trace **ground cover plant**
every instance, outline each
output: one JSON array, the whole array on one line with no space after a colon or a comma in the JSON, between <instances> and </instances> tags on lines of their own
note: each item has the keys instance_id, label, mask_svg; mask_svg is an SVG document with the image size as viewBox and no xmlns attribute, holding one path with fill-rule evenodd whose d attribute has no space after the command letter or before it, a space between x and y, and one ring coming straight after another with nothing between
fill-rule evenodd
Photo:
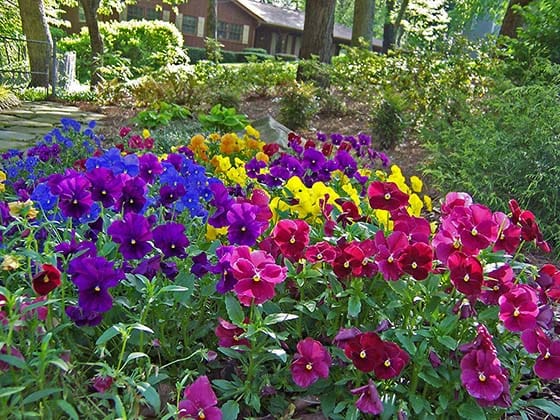
<instances>
[{"instance_id":1,"label":"ground cover plant","mask_svg":"<svg viewBox=\"0 0 560 420\"><path fill-rule=\"evenodd\" d=\"M448 193L435 214L420 177L407 177L381 153L372 149L369 135L318 134L313 140L291 135L288 151L262 141L258 132L248 125L244 132L192 136L185 144L155 155L151 133L138 134L126 127L108 144L95 134L95 126L64 119L63 126L47 134L43 142L25 152L11 151L2 156L0 220L1 243L0 413L3 417L90 418L246 418L265 415L285 417L315 411L329 418L351 419L372 413L384 418L499 418L506 413L521 413L534 405L555 416L560 409L554 402L535 397L542 386L560 377L558 322L553 309L560 298L560 270L552 264L537 266L525 262L519 248L533 246L548 250L534 215L512 199L507 212L493 211L461 191Z\"/></svg>"}]
</instances>

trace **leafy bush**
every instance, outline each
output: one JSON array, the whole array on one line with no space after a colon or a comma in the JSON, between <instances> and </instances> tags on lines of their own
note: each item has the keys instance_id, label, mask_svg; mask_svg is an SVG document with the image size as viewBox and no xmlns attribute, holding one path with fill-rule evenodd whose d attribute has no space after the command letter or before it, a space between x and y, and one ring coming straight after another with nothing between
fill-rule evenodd
<instances>
[{"instance_id":1,"label":"leafy bush","mask_svg":"<svg viewBox=\"0 0 560 420\"><path fill-rule=\"evenodd\" d=\"M228 133L242 130L250 123L246 115L237 113L235 108L229 108L225 107L220 104L217 104L212 107L209 114L199 114L199 120L204 129L214 131L221 133Z\"/></svg>"},{"instance_id":2,"label":"leafy bush","mask_svg":"<svg viewBox=\"0 0 560 420\"><path fill-rule=\"evenodd\" d=\"M11 108L17 106L20 102L16 95L10 90L7 87L0 85L0 110L5 109Z\"/></svg>"},{"instance_id":3,"label":"leafy bush","mask_svg":"<svg viewBox=\"0 0 560 420\"><path fill-rule=\"evenodd\" d=\"M280 107L279 120L281 123L294 130L302 128L306 128L319 109L319 105L317 96L317 89L314 84L305 82L295 82L286 88L280 100Z\"/></svg>"},{"instance_id":4,"label":"leafy bush","mask_svg":"<svg viewBox=\"0 0 560 420\"><path fill-rule=\"evenodd\" d=\"M172 120L179 119L186 119L191 113L185 108L175 104L170 104L166 102L156 102L147 109L140 112L135 116L134 120L143 128L153 128L168 125Z\"/></svg>"},{"instance_id":5,"label":"leafy bush","mask_svg":"<svg viewBox=\"0 0 560 420\"><path fill-rule=\"evenodd\" d=\"M544 224L545 236L553 240L556 244L560 243L560 196L559 192L560 178L560 120L560 84L544 86L537 85L512 88L482 102L469 118L438 127L425 133L433 156L426 170L440 189L450 188L469 192L478 200L484 201L493 207L506 211L509 198L517 197L522 205L530 207Z\"/></svg>"},{"instance_id":6,"label":"leafy bush","mask_svg":"<svg viewBox=\"0 0 560 420\"><path fill-rule=\"evenodd\" d=\"M404 130L406 126L404 112L406 108L406 103L402 95L398 93L388 89L383 94L379 103L374 106L371 115L371 127L373 136L377 141L379 149L385 150L392 149L400 143L403 137Z\"/></svg>"},{"instance_id":7,"label":"leafy bush","mask_svg":"<svg viewBox=\"0 0 560 420\"><path fill-rule=\"evenodd\" d=\"M171 23L159 21L143 21L100 22L100 30L104 43L105 50L104 61L105 66L119 65L123 60L129 60L131 76L136 77L147 71L156 70L168 64L185 63L189 59L182 49L183 37L176 27ZM76 51L77 59L77 77L83 84L89 80L91 63L92 58L87 27L79 34L60 40L57 45L61 51Z\"/></svg>"},{"instance_id":8,"label":"leafy bush","mask_svg":"<svg viewBox=\"0 0 560 420\"><path fill-rule=\"evenodd\" d=\"M553 0L539 0L530 3L528 7L524 9L522 13L525 20L525 24L520 31L519 38L523 43L524 47L539 55L547 57L552 61L556 63L560 63L560 2Z\"/></svg>"},{"instance_id":9,"label":"leafy bush","mask_svg":"<svg viewBox=\"0 0 560 420\"><path fill-rule=\"evenodd\" d=\"M206 54L206 48L188 47L187 52L190 62L190 63L195 64L200 61L203 60L207 59Z\"/></svg>"}]
</instances>

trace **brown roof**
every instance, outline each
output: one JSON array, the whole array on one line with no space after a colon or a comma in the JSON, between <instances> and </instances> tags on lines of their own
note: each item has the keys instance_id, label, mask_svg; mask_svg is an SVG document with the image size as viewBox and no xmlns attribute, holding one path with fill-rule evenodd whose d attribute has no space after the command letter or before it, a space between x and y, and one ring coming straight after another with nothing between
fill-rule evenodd
<instances>
[{"instance_id":1,"label":"brown roof","mask_svg":"<svg viewBox=\"0 0 560 420\"><path fill-rule=\"evenodd\" d=\"M270 4L266 4L250 0L233 0L237 3L244 9L258 20L262 24L300 31L303 31L305 14L301 11L283 8ZM352 29L343 25L335 24L333 37L341 40L350 41L352 36Z\"/></svg>"}]
</instances>

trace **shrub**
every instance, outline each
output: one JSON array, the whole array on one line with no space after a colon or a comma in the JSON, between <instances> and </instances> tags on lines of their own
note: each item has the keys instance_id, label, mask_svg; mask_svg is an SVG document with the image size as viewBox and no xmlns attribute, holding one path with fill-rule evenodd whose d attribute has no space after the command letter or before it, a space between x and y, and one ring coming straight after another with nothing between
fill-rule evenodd
<instances>
[{"instance_id":1,"label":"shrub","mask_svg":"<svg viewBox=\"0 0 560 420\"><path fill-rule=\"evenodd\" d=\"M187 53L189 57L190 63L195 64L200 61L203 60L207 59L206 54L206 49L202 48L192 47L188 47L187 52Z\"/></svg>"},{"instance_id":2,"label":"shrub","mask_svg":"<svg viewBox=\"0 0 560 420\"><path fill-rule=\"evenodd\" d=\"M317 89L312 83L300 82L293 82L286 90L280 100L280 109L279 120L281 123L294 130L307 127L313 117L318 112L319 106L317 96Z\"/></svg>"},{"instance_id":3,"label":"shrub","mask_svg":"<svg viewBox=\"0 0 560 420\"><path fill-rule=\"evenodd\" d=\"M119 59L130 60L130 69L132 76L136 77L147 71L158 69L168 64L184 63L189 59L182 49L183 41L182 35L172 23L159 21L143 21L100 22L100 31L105 45L104 65L109 66L118 63ZM83 83L88 81L90 76L91 54L89 35L85 27L80 34L60 40L57 45L61 51L76 51L77 59L77 77Z\"/></svg>"},{"instance_id":4,"label":"shrub","mask_svg":"<svg viewBox=\"0 0 560 420\"><path fill-rule=\"evenodd\" d=\"M204 129L221 133L228 133L242 130L250 123L246 115L237 113L235 108L229 108L225 107L220 104L217 104L212 107L209 114L199 114L199 121Z\"/></svg>"},{"instance_id":5,"label":"shrub","mask_svg":"<svg viewBox=\"0 0 560 420\"><path fill-rule=\"evenodd\" d=\"M517 197L521 204L531 208L544 225L545 236L560 244L560 201L559 197L560 173L560 112L560 85L534 86L515 87L486 100L468 118L425 132L433 157L426 169L440 189L449 188L470 192L477 200L486 202L493 207L505 211L510 198Z\"/></svg>"},{"instance_id":6,"label":"shrub","mask_svg":"<svg viewBox=\"0 0 560 420\"><path fill-rule=\"evenodd\" d=\"M0 110L5 109L11 108L17 106L20 102L16 95L12 92L6 87L0 85Z\"/></svg>"},{"instance_id":7,"label":"shrub","mask_svg":"<svg viewBox=\"0 0 560 420\"><path fill-rule=\"evenodd\" d=\"M178 119L185 119L190 115L189 111L185 108L175 104L170 104L166 102L156 102L147 109L138 113L134 119L143 128L152 128L167 125L173 120Z\"/></svg>"},{"instance_id":8,"label":"shrub","mask_svg":"<svg viewBox=\"0 0 560 420\"><path fill-rule=\"evenodd\" d=\"M274 55L276 56L274 57L282 61L296 61L298 60L298 56L290 54L278 53Z\"/></svg>"},{"instance_id":9,"label":"shrub","mask_svg":"<svg viewBox=\"0 0 560 420\"><path fill-rule=\"evenodd\" d=\"M404 130L406 126L404 114L406 103L403 97L398 93L391 90L386 90L383 94L380 101L373 107L371 118L371 127L374 138L377 140L379 148L385 150L392 149L400 143L403 137Z\"/></svg>"}]
</instances>

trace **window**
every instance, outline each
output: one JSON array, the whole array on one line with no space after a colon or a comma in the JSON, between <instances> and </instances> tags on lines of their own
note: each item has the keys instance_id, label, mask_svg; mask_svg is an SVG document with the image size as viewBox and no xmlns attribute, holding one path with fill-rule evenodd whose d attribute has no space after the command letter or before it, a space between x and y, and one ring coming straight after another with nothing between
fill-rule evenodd
<instances>
[{"instance_id":1,"label":"window","mask_svg":"<svg viewBox=\"0 0 560 420\"><path fill-rule=\"evenodd\" d=\"M161 20L162 18L162 12L160 11L158 11L152 8L147 8L146 11L145 18L148 20Z\"/></svg>"},{"instance_id":2,"label":"window","mask_svg":"<svg viewBox=\"0 0 560 420\"><path fill-rule=\"evenodd\" d=\"M127 8L127 20L139 20L143 19L152 20L162 20L162 12L158 11L153 8L145 8L134 5L128 5Z\"/></svg>"},{"instance_id":3,"label":"window","mask_svg":"<svg viewBox=\"0 0 560 420\"><path fill-rule=\"evenodd\" d=\"M197 27L198 21L197 17L185 15L184 17L183 15L182 26L182 31L183 33L192 34L196 34L197 32Z\"/></svg>"},{"instance_id":4,"label":"window","mask_svg":"<svg viewBox=\"0 0 560 420\"><path fill-rule=\"evenodd\" d=\"M138 20L143 19L144 15L144 9L140 7L133 5L129 5L127 8L127 20Z\"/></svg>"},{"instance_id":5,"label":"window","mask_svg":"<svg viewBox=\"0 0 560 420\"><path fill-rule=\"evenodd\" d=\"M218 38L223 39L235 41L241 41L242 37L243 30L243 26L239 24L232 23L228 23L220 21L218 24Z\"/></svg>"}]
</instances>

